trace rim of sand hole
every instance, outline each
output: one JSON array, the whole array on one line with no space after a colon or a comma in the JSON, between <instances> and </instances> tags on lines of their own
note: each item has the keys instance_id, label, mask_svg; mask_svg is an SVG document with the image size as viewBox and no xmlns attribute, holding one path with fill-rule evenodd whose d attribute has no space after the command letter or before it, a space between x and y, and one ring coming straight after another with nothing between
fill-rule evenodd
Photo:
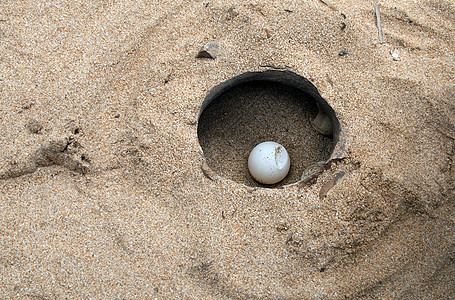
<instances>
[{"instance_id":1,"label":"rim of sand hole","mask_svg":"<svg viewBox=\"0 0 455 300\"><path fill-rule=\"evenodd\" d=\"M300 179L290 183L284 184L265 185L259 184L252 186L232 179L232 181L242 184L248 187L259 188L259 187L268 188L283 188L296 185L305 186L303 185L314 183L317 178L323 171L328 169L332 163L346 157L347 151L346 135L334 110L324 98L323 99L318 90L309 80L302 76L290 71L269 70L258 72L247 72L229 79L219 84L210 90L204 99L199 110L197 131L198 141L202 151L202 171L210 179L215 180L219 177L227 178L218 174L213 169L207 162L206 155L202 146L200 133L201 125L201 117L206 109L213 103L230 90L242 85L254 82L259 82L274 83L293 88L304 94L318 105L320 109L327 115L331 123L332 129L332 149L327 159L310 173Z\"/></svg>"}]
</instances>

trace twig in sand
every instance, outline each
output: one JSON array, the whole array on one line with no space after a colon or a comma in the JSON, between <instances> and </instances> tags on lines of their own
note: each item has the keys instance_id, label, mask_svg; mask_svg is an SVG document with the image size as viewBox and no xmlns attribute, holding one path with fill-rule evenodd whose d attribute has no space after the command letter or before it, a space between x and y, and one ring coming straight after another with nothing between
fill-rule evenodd
<instances>
[{"instance_id":1,"label":"twig in sand","mask_svg":"<svg viewBox=\"0 0 455 300\"><path fill-rule=\"evenodd\" d=\"M336 11L339 10L328 0L320 0L320 1L332 9Z\"/></svg>"},{"instance_id":2,"label":"twig in sand","mask_svg":"<svg viewBox=\"0 0 455 300\"><path fill-rule=\"evenodd\" d=\"M382 44L384 43L383 36L381 21L379 8L377 0L374 0L374 3L373 3L375 11L377 23L379 39L380 43Z\"/></svg>"}]
</instances>

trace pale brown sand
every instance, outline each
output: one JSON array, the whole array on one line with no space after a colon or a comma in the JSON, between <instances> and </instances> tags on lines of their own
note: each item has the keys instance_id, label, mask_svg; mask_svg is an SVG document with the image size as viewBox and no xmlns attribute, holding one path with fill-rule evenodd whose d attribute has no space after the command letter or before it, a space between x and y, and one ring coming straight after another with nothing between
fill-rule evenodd
<instances>
[{"instance_id":1,"label":"pale brown sand","mask_svg":"<svg viewBox=\"0 0 455 300\"><path fill-rule=\"evenodd\" d=\"M151 2L126 0L121 2L27 1L1 1L0 6L0 269L0 293L2 298L106 298L125 299L146 298L219 299L385 298L432 299L455 297L454 277L455 119L455 6L450 0L380 1L385 44L379 44L373 7L371 1L331 1L340 10L334 11L318 0L296 1L169 1ZM252 189L222 176L206 177L201 170L202 153L197 137L197 119L202 101L209 90L228 79L248 71L263 71L271 68L286 69L308 78L336 111L346 135L348 150L346 157L321 174L314 184L296 185L280 189ZM212 41L220 43L220 53L215 60L194 58L202 45ZM394 61L390 52L398 52L400 61Z\"/></svg>"}]
</instances>

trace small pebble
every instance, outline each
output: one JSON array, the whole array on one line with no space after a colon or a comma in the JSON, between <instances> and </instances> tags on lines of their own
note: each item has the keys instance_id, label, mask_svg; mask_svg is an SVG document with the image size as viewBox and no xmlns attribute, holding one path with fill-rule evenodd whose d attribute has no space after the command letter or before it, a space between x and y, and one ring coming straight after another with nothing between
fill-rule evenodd
<instances>
[{"instance_id":1,"label":"small pebble","mask_svg":"<svg viewBox=\"0 0 455 300\"><path fill-rule=\"evenodd\" d=\"M23 104L22 107L23 110L27 110L31 108L34 104L33 102L27 102Z\"/></svg>"},{"instance_id":2,"label":"small pebble","mask_svg":"<svg viewBox=\"0 0 455 300\"><path fill-rule=\"evenodd\" d=\"M392 50L391 55L394 61L399 61L400 59L399 54L397 52L393 51Z\"/></svg>"},{"instance_id":3,"label":"small pebble","mask_svg":"<svg viewBox=\"0 0 455 300\"><path fill-rule=\"evenodd\" d=\"M341 51L337 54L340 56L344 56L348 54L348 52L343 50L344 51Z\"/></svg>"},{"instance_id":4,"label":"small pebble","mask_svg":"<svg viewBox=\"0 0 455 300\"><path fill-rule=\"evenodd\" d=\"M196 57L199 58L209 58L214 59L217 57L219 49L219 44L214 42L209 42L211 43L208 43L204 46L202 48L199 52Z\"/></svg>"},{"instance_id":5,"label":"small pebble","mask_svg":"<svg viewBox=\"0 0 455 300\"><path fill-rule=\"evenodd\" d=\"M119 118L120 116L120 114L117 114L113 117L115 118Z\"/></svg>"}]
</instances>

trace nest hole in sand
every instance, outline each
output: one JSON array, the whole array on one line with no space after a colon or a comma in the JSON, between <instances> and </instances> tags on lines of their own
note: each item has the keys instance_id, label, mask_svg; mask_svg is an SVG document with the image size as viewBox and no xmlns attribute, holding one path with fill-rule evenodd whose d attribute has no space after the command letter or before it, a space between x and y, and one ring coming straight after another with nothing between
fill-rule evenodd
<instances>
[{"instance_id":1,"label":"nest hole in sand","mask_svg":"<svg viewBox=\"0 0 455 300\"><path fill-rule=\"evenodd\" d=\"M340 131L340 125L334 111L330 106L320 95L316 87L305 78L290 71L281 71L270 70L262 72L248 72L228 80L213 88L207 95L200 108L198 123L198 138L205 160L212 171L218 175L247 186L276 188L295 183L317 171L331 156L339 137ZM287 176L280 182L273 185L263 185L254 180L248 171L248 158L251 151L255 146L264 141L274 141L284 146L288 152L291 162L291 167ZM326 131L325 135L315 129L319 125L313 126L314 120L325 115L331 129L331 134Z\"/></svg>"}]
</instances>

